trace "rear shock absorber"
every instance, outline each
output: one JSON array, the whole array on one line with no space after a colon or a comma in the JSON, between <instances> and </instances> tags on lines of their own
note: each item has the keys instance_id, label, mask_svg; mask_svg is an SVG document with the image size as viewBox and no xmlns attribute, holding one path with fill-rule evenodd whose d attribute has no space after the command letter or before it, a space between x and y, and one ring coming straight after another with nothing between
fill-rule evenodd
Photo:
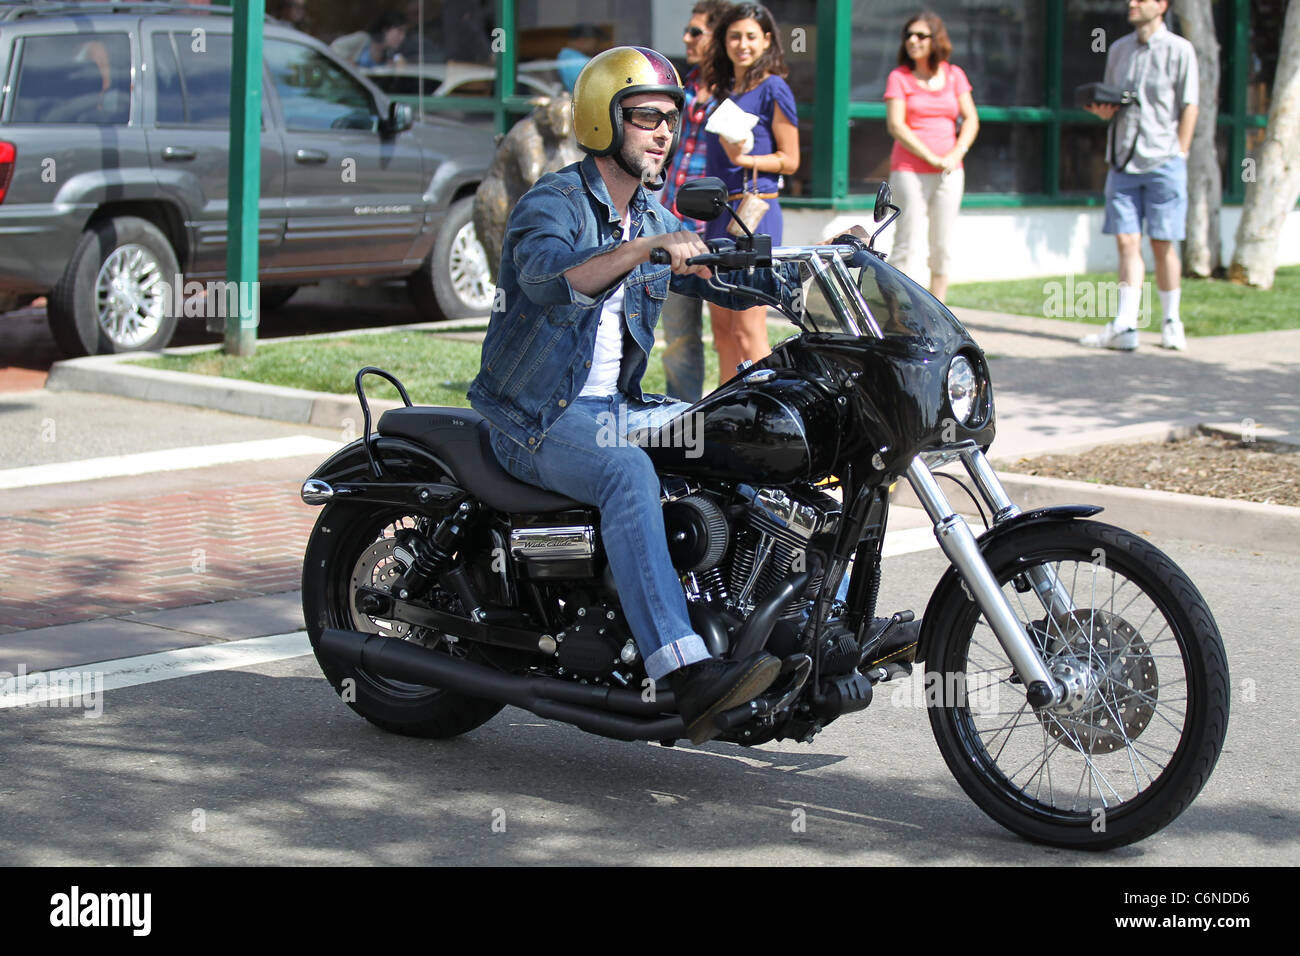
<instances>
[{"instance_id":1,"label":"rear shock absorber","mask_svg":"<svg viewBox=\"0 0 1300 956\"><path fill-rule=\"evenodd\" d=\"M461 503L457 510L443 519L427 538L412 530L405 534L399 534L398 543L393 552L395 557L407 566L405 572L394 581L392 592L401 600L423 596L449 564L466 539L477 515L477 506L468 500Z\"/></svg>"}]
</instances>

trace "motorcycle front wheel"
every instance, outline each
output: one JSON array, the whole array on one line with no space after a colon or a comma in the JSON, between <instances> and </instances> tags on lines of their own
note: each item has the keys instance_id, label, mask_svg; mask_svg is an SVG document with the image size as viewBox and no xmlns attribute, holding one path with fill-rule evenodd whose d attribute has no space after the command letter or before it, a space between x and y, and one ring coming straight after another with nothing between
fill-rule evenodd
<instances>
[{"instance_id":1,"label":"motorcycle front wheel","mask_svg":"<svg viewBox=\"0 0 1300 956\"><path fill-rule=\"evenodd\" d=\"M328 504L315 525L304 557L303 604L308 633L321 670L344 702L367 720L388 731L409 736L443 738L459 735L489 721L504 705L446 690L392 680L337 660L317 649L320 637L325 628L356 630L415 643L440 652L498 666L480 649L424 628L367 614L358 607L357 594L360 587L387 589L402 570L395 552L398 534L404 529L417 529L427 535L429 519L397 509L346 503ZM463 615L459 599L436 587L427 600L440 610Z\"/></svg>"},{"instance_id":2,"label":"motorcycle front wheel","mask_svg":"<svg viewBox=\"0 0 1300 956\"><path fill-rule=\"evenodd\" d=\"M938 746L960 786L982 810L1007 829L1036 842L1077 849L1105 850L1139 841L1170 823L1192 802L1209 777L1224 743L1229 709L1229 675L1223 645L1211 612L1192 582L1167 556L1139 537L1110 525L1082 520L1033 523L992 543L984 555L1011 605L1040 649L1047 668L1074 690L1065 703L1035 711L1026 700L1025 687L977 605L958 587L931 624L926 660L929 717ZM1060 593L1069 594L1069 605L1049 614L1030 584L1032 568L1054 575Z\"/></svg>"}]
</instances>

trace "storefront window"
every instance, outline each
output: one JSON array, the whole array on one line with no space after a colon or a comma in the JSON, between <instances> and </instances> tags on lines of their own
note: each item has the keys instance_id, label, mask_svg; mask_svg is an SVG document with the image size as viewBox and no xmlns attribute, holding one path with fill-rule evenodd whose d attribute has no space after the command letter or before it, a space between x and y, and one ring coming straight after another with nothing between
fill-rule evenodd
<instances>
[{"instance_id":1,"label":"storefront window","mask_svg":"<svg viewBox=\"0 0 1300 956\"><path fill-rule=\"evenodd\" d=\"M953 48L949 61L963 68L970 79L976 104L994 106L1037 106L1043 104L1045 54L1044 4L1035 0L936 0L926 5L943 19ZM899 39L906 20L919 9L915 0L855 0L852 10L853 36L852 101L857 102L881 102L888 75L898 64Z\"/></svg>"},{"instance_id":2,"label":"storefront window","mask_svg":"<svg viewBox=\"0 0 1300 956\"><path fill-rule=\"evenodd\" d=\"M1251 4L1251 19L1249 43L1250 55L1247 82L1246 108L1248 113L1266 114L1271 106L1271 94L1278 61L1279 47L1286 7L1286 0L1255 0Z\"/></svg>"},{"instance_id":3,"label":"storefront window","mask_svg":"<svg viewBox=\"0 0 1300 956\"><path fill-rule=\"evenodd\" d=\"M978 138L965 159L965 193L1019 193L1038 194L1044 191L1042 155L1044 150L1045 126L986 122L981 126Z\"/></svg>"}]
</instances>

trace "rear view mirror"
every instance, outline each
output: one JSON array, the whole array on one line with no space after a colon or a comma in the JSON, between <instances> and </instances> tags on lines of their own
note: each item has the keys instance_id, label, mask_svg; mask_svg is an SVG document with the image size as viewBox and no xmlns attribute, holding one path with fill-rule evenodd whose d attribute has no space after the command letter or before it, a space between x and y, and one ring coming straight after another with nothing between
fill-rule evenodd
<instances>
[{"instance_id":1,"label":"rear view mirror","mask_svg":"<svg viewBox=\"0 0 1300 956\"><path fill-rule=\"evenodd\" d=\"M685 182L678 191L676 199L676 208L681 215L688 218L704 221L711 221L719 216L725 208L728 193L725 184L718 177L706 177Z\"/></svg>"},{"instance_id":2,"label":"rear view mirror","mask_svg":"<svg viewBox=\"0 0 1300 956\"><path fill-rule=\"evenodd\" d=\"M394 134L411 129L413 125L414 112L410 104L398 102L390 102L388 115L384 124L386 133Z\"/></svg>"},{"instance_id":3,"label":"rear view mirror","mask_svg":"<svg viewBox=\"0 0 1300 956\"><path fill-rule=\"evenodd\" d=\"M882 181L878 189L874 209L874 222L880 222L886 216L892 203L892 192L888 181Z\"/></svg>"}]
</instances>

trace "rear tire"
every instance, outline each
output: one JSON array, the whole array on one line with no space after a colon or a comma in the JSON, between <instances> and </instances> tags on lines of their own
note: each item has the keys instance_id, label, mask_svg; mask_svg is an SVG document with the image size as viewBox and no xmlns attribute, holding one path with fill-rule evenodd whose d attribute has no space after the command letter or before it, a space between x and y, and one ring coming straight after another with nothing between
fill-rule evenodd
<instances>
[{"instance_id":1,"label":"rear tire","mask_svg":"<svg viewBox=\"0 0 1300 956\"><path fill-rule=\"evenodd\" d=\"M396 574L394 560L388 552L397 527L414 527L420 517L392 508L377 509L341 502L325 506L313 530L304 559L303 604L308 633L314 650L325 628L337 628L384 634L395 640L407 640L457 656L493 665L480 648L468 642L449 643L443 635L399 622L382 622L355 609L354 595L358 585L382 586ZM493 718L505 705L445 690L388 680L316 651L317 659L326 678L349 706L368 721L390 732L424 738L449 738L468 732ZM438 588L434 593L444 610L464 613L455 598Z\"/></svg>"},{"instance_id":2,"label":"rear tire","mask_svg":"<svg viewBox=\"0 0 1300 956\"><path fill-rule=\"evenodd\" d=\"M417 310L429 321L461 319L479 316L486 317L491 313L495 292L483 247L476 237L473 221L473 195L456 200L451 206L441 226L432 253L417 272L407 278L408 291Z\"/></svg>"},{"instance_id":3,"label":"rear tire","mask_svg":"<svg viewBox=\"0 0 1300 956\"><path fill-rule=\"evenodd\" d=\"M91 224L82 235L59 282L49 295L47 316L50 330L61 351L70 357L165 348L172 338L178 320L171 291L181 279L177 258L168 240L155 225L139 217L121 216Z\"/></svg>"}]
</instances>

